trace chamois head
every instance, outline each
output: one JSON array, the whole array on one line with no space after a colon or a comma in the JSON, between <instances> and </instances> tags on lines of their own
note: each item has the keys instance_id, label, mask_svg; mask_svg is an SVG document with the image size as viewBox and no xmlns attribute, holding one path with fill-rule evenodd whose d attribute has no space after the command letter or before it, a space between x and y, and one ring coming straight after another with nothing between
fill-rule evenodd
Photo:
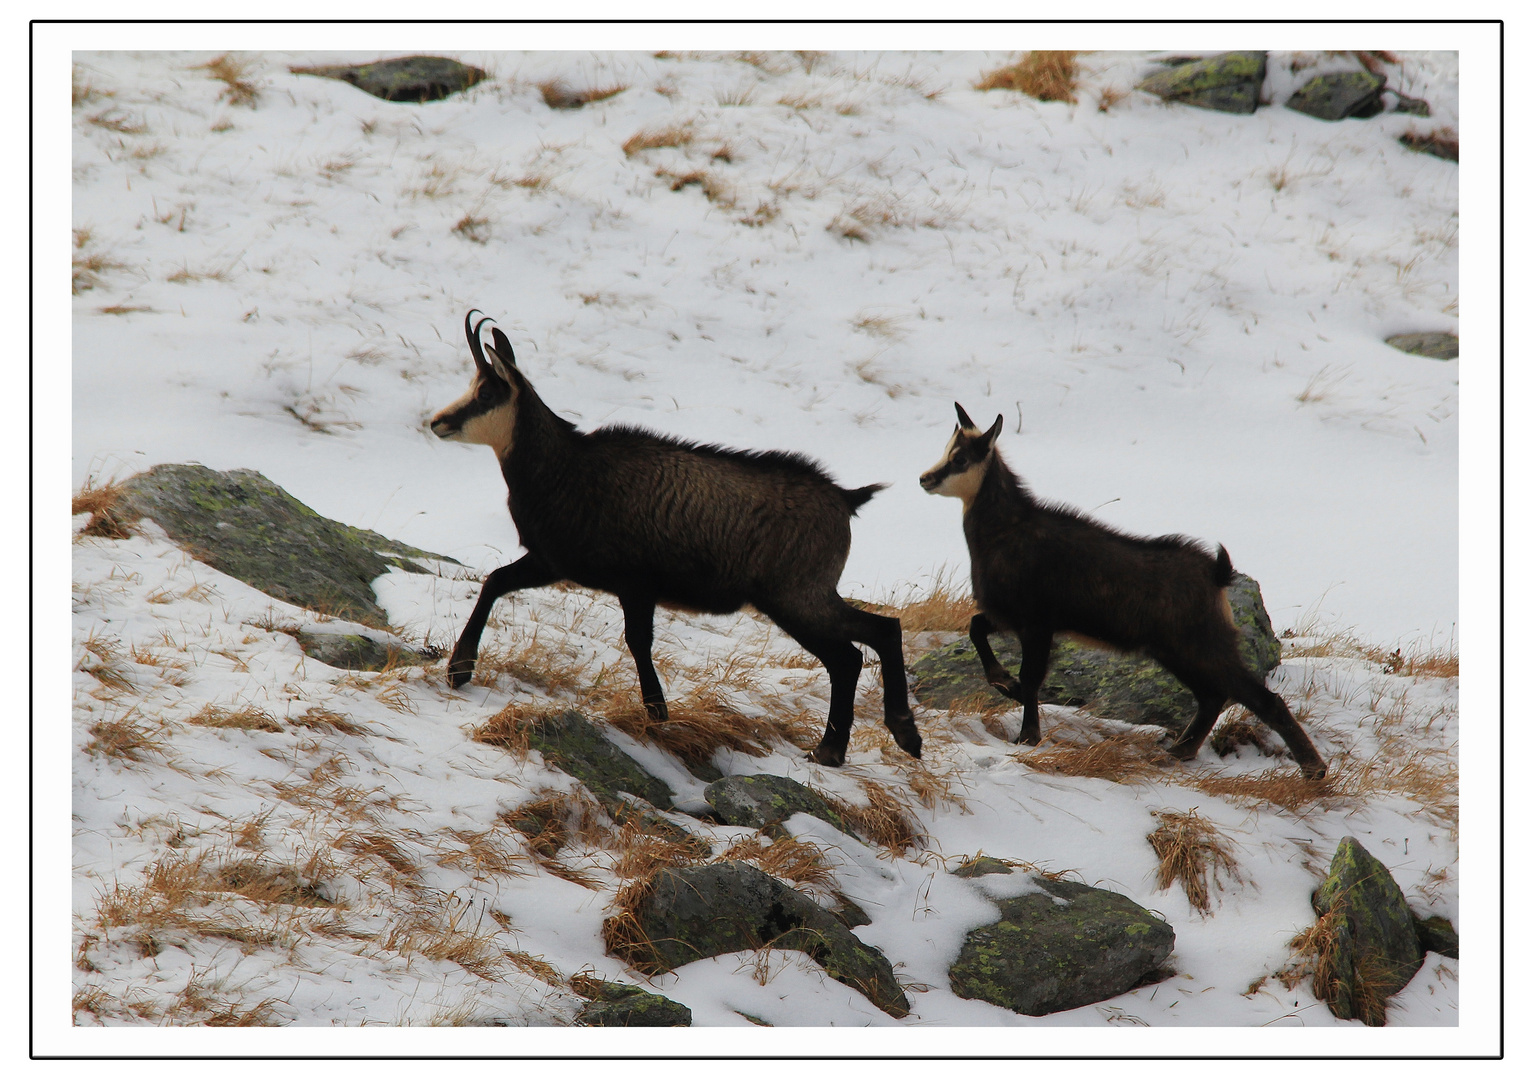
<instances>
[{"instance_id":1,"label":"chamois head","mask_svg":"<svg viewBox=\"0 0 1534 1080\"><path fill-rule=\"evenodd\" d=\"M480 332L488 317L472 322L476 309L465 315L465 331L475 364L473 380L466 394L436 414L430 424L431 430L442 439L490 445L501 458L509 452L513 441L517 399L522 390L523 382L509 341L499 328L492 327L493 346L481 346Z\"/></svg>"},{"instance_id":2,"label":"chamois head","mask_svg":"<svg viewBox=\"0 0 1534 1080\"><path fill-rule=\"evenodd\" d=\"M921 475L920 484L929 493L960 498L967 509L977 493L994 449L995 441L1002 428L1004 418L999 414L989 430L981 432L961 406L955 402L959 422L938 463Z\"/></svg>"}]
</instances>

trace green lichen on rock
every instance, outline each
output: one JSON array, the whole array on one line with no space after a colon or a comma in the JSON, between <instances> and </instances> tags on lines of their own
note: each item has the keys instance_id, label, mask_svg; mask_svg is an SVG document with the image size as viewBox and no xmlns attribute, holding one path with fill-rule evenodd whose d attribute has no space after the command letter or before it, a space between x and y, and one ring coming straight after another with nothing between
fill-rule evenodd
<instances>
[{"instance_id":1,"label":"green lichen on rock","mask_svg":"<svg viewBox=\"0 0 1534 1080\"><path fill-rule=\"evenodd\" d=\"M1457 334L1441 332L1427 332L1425 333L1406 333L1394 335L1385 339L1385 343L1403 352L1438 360L1446 360L1457 359L1459 355L1459 339Z\"/></svg>"},{"instance_id":2,"label":"green lichen on rock","mask_svg":"<svg viewBox=\"0 0 1534 1080\"><path fill-rule=\"evenodd\" d=\"M888 961L879 951L863 943L832 914L781 881L746 863L727 861L698 867L660 870L629 913L606 920L602 930L610 952L646 975L666 972L703 958L767 947L805 952L834 978L854 988L891 1016L904 1017L910 1007Z\"/></svg>"},{"instance_id":3,"label":"green lichen on rock","mask_svg":"<svg viewBox=\"0 0 1534 1080\"><path fill-rule=\"evenodd\" d=\"M289 69L295 74L307 74L345 81L374 96L388 101L422 103L439 100L466 89L487 78L487 72L445 57L414 55L358 65L302 66Z\"/></svg>"},{"instance_id":4,"label":"green lichen on rock","mask_svg":"<svg viewBox=\"0 0 1534 1080\"><path fill-rule=\"evenodd\" d=\"M380 671L393 667L426 665L437 659L433 655L361 634L347 634L301 631L294 635L305 654L330 666L347 670Z\"/></svg>"},{"instance_id":5,"label":"green lichen on rock","mask_svg":"<svg viewBox=\"0 0 1534 1080\"><path fill-rule=\"evenodd\" d=\"M1155 661L1088 648L1064 638L1055 642L1050 669L1040 690L1040 703L1085 707L1095 715L1132 723L1157 724L1179 733L1193 717L1197 706L1192 694ZM911 664L912 691L929 708L982 708L1007 700L986 682L973 644L965 637L927 653ZM1227 593L1239 635L1238 645L1243 659L1254 672L1264 675L1279 663L1283 647L1273 632L1257 581L1239 573ZM996 634L991 640L998 659L1009 671L1016 671L1021 661L1021 650L1014 635Z\"/></svg>"},{"instance_id":6,"label":"green lichen on rock","mask_svg":"<svg viewBox=\"0 0 1534 1080\"><path fill-rule=\"evenodd\" d=\"M1116 996L1154 977L1171 952L1176 938L1172 928L1150 912L1117 893L1080 884L1035 877L1040 891L994 901L1001 910L1001 920L969 932L949 973L952 992L961 997L982 1000L1022 1014L1037 1016L1074 1008Z\"/></svg>"},{"instance_id":7,"label":"green lichen on rock","mask_svg":"<svg viewBox=\"0 0 1534 1080\"><path fill-rule=\"evenodd\" d=\"M1459 955L1457 932L1448 918L1441 916L1432 916L1425 918L1416 918L1415 923L1419 945L1425 951L1432 951L1449 958L1457 959Z\"/></svg>"},{"instance_id":8,"label":"green lichen on rock","mask_svg":"<svg viewBox=\"0 0 1534 1080\"><path fill-rule=\"evenodd\" d=\"M709 785L704 794L705 799L723 823L760 829L779 824L795 813L804 813L817 818L844 832L851 832L841 817L814 791L802 784L782 776L759 774L726 777Z\"/></svg>"},{"instance_id":9,"label":"green lichen on rock","mask_svg":"<svg viewBox=\"0 0 1534 1080\"><path fill-rule=\"evenodd\" d=\"M966 859L959 867L952 871L953 875L962 878L970 878L981 877L995 874L1008 875L1014 873L1013 867L1005 861L988 856L982 856Z\"/></svg>"},{"instance_id":10,"label":"green lichen on rock","mask_svg":"<svg viewBox=\"0 0 1534 1080\"><path fill-rule=\"evenodd\" d=\"M426 573L412 558L454 561L321 516L261 474L244 468L221 473L199 465L159 465L126 481L114 515L125 521L148 518L156 522L176 544L215 568L281 600L312 610L376 627L387 626L386 613L379 607L370 582L393 568Z\"/></svg>"},{"instance_id":11,"label":"green lichen on rock","mask_svg":"<svg viewBox=\"0 0 1534 1080\"><path fill-rule=\"evenodd\" d=\"M1286 103L1287 108L1327 121L1335 121L1350 117L1367 118L1384 110L1380 92L1385 88L1385 78L1366 71L1320 73L1309 80L1289 97Z\"/></svg>"},{"instance_id":12,"label":"green lichen on rock","mask_svg":"<svg viewBox=\"0 0 1534 1080\"><path fill-rule=\"evenodd\" d=\"M1405 987L1423 963L1423 950L1418 938L1418 928L1403 893L1386 868L1351 835L1341 839L1326 876L1311 901L1318 916L1340 915L1328 965L1335 976L1325 985L1316 988L1334 1014L1343 1019L1360 1019L1372 1027L1385 1024L1385 999Z\"/></svg>"},{"instance_id":13,"label":"green lichen on rock","mask_svg":"<svg viewBox=\"0 0 1534 1080\"><path fill-rule=\"evenodd\" d=\"M1266 70L1266 51L1236 51L1186 63L1155 73L1141 82L1137 88L1157 95L1167 100L1219 111L1248 114L1256 111Z\"/></svg>"},{"instance_id":14,"label":"green lichen on rock","mask_svg":"<svg viewBox=\"0 0 1534 1080\"><path fill-rule=\"evenodd\" d=\"M578 1026L648 1027L691 1027L692 1015L688 1007L665 997L632 985L587 978L582 981L581 992L592 999L582 1010L573 1023Z\"/></svg>"},{"instance_id":15,"label":"green lichen on rock","mask_svg":"<svg viewBox=\"0 0 1534 1080\"><path fill-rule=\"evenodd\" d=\"M639 797L654 806L665 807L671 805L672 793L668 786L648 773L632 758L606 738L601 729L576 710L568 710L561 713L536 718L526 725L529 746L539 751L547 762L581 781L610 812L627 813L622 808L628 806L618 796L623 792Z\"/></svg>"}]
</instances>

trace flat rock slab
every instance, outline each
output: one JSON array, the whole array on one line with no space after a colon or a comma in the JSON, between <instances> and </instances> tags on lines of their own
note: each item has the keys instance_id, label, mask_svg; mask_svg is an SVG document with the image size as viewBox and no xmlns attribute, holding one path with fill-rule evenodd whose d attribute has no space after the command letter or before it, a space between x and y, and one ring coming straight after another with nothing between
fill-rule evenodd
<instances>
[{"instance_id":1,"label":"flat rock slab","mask_svg":"<svg viewBox=\"0 0 1534 1080\"><path fill-rule=\"evenodd\" d=\"M292 73L320 76L344 81L374 96L388 101L422 103L439 100L466 89L487 78L487 72L445 57L415 55L359 65L309 66L289 68Z\"/></svg>"},{"instance_id":2,"label":"flat rock slab","mask_svg":"<svg viewBox=\"0 0 1534 1080\"><path fill-rule=\"evenodd\" d=\"M1132 723L1156 724L1180 733L1197 712L1193 695L1156 661L1088 648L1062 638L1055 643L1050 669L1040 690L1040 703L1087 707L1094 715ZM982 708L1008 700L986 682L974 645L965 637L923 655L911 665L912 690L921 703L930 708ZM1257 581L1239 573L1227 593L1240 635L1240 651L1249 668L1262 675L1278 666L1283 648L1273 631ZM1021 650L1014 635L997 633L991 640L1000 664L1015 673L1021 661Z\"/></svg>"},{"instance_id":3,"label":"flat rock slab","mask_svg":"<svg viewBox=\"0 0 1534 1080\"><path fill-rule=\"evenodd\" d=\"M1385 339L1385 343L1403 352L1439 360L1457 359L1459 355L1459 340L1456 334L1441 332L1430 332L1426 333L1406 333L1394 335Z\"/></svg>"},{"instance_id":4,"label":"flat rock slab","mask_svg":"<svg viewBox=\"0 0 1534 1080\"><path fill-rule=\"evenodd\" d=\"M423 666L435 661L436 656L389 641L361 634L300 631L295 636L301 648L306 655L330 666L346 670L377 671L403 666Z\"/></svg>"},{"instance_id":5,"label":"flat rock slab","mask_svg":"<svg viewBox=\"0 0 1534 1080\"><path fill-rule=\"evenodd\" d=\"M721 821L727 824L763 829L778 824L795 813L804 813L828 823L843 832L852 831L822 797L806 786L785 777L765 774L726 777L709 785L705 792L704 797Z\"/></svg>"},{"instance_id":6,"label":"flat rock slab","mask_svg":"<svg viewBox=\"0 0 1534 1080\"><path fill-rule=\"evenodd\" d=\"M428 574L412 558L429 558L451 563L456 560L401 544L379 534L325 518L255 471L239 469L221 473L199 465L161 465L126 480L114 515L123 520L148 518L156 522L178 546L215 568L281 600L318 612L380 628L388 626L386 614L379 606L370 582L394 568Z\"/></svg>"},{"instance_id":7,"label":"flat rock slab","mask_svg":"<svg viewBox=\"0 0 1534 1080\"><path fill-rule=\"evenodd\" d=\"M609 803L625 806L617 796L624 792L645 800L653 806L662 807L671 805L672 793L668 785L646 772L636 761L605 737L601 729L575 709L554 715L539 717L529 722L526 727L530 747L539 751L547 762L581 781L608 808Z\"/></svg>"},{"instance_id":8,"label":"flat rock slab","mask_svg":"<svg viewBox=\"0 0 1534 1080\"><path fill-rule=\"evenodd\" d=\"M1330 959L1335 978L1315 988L1334 1014L1343 1019L1359 1019L1372 1027L1385 1024L1385 999L1407 985L1425 960L1416 922L1403 893L1386 868L1352 836L1341 839L1325 879L1311 900L1317 915L1341 914Z\"/></svg>"},{"instance_id":9,"label":"flat rock slab","mask_svg":"<svg viewBox=\"0 0 1534 1080\"><path fill-rule=\"evenodd\" d=\"M1385 78L1366 71L1324 73L1313 77L1290 96L1286 103L1287 108L1327 121L1335 121L1347 118L1367 118L1384 111L1381 94L1385 87Z\"/></svg>"},{"instance_id":10,"label":"flat rock slab","mask_svg":"<svg viewBox=\"0 0 1534 1080\"><path fill-rule=\"evenodd\" d=\"M610 953L647 975L665 972L706 957L770 948L802 951L822 966L831 977L854 988L889 1015L903 1018L910 1009L884 954L862 942L831 913L781 881L746 863L728 861L698 867L659 871L630 913L606 919L602 929Z\"/></svg>"},{"instance_id":11,"label":"flat rock slab","mask_svg":"<svg viewBox=\"0 0 1534 1080\"><path fill-rule=\"evenodd\" d=\"M582 1010L574 1022L576 1026L653 1027L687 1027L692 1025L692 1014L688 1007L663 996L646 991L636 986L587 978L582 980L581 992L592 999Z\"/></svg>"},{"instance_id":12,"label":"flat rock slab","mask_svg":"<svg viewBox=\"0 0 1534 1080\"><path fill-rule=\"evenodd\" d=\"M982 1000L1021 1014L1038 1016L1079 1007L1119 995L1155 977L1173 949L1176 934L1167 923L1120 894L1080 884L1034 877L1038 890L1007 899L992 899L1002 911L999 921L970 931L949 973L952 992L961 997Z\"/></svg>"},{"instance_id":13,"label":"flat rock slab","mask_svg":"<svg viewBox=\"0 0 1534 1080\"><path fill-rule=\"evenodd\" d=\"M1239 51L1184 63L1152 75L1141 82L1137 88L1157 95L1166 100L1219 111L1247 114L1255 112L1266 72L1267 53L1263 51Z\"/></svg>"}]
</instances>

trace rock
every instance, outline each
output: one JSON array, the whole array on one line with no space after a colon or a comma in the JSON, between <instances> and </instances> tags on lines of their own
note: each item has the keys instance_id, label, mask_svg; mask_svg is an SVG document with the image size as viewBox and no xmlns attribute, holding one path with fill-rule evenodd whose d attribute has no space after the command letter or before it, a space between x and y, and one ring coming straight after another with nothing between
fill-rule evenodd
<instances>
[{"instance_id":1,"label":"rock","mask_svg":"<svg viewBox=\"0 0 1534 1080\"><path fill-rule=\"evenodd\" d=\"M319 612L381 628L388 626L385 612L378 605L370 582L393 568L427 574L411 557L456 561L398 543L378 534L322 517L261 474L247 469L218 472L199 465L159 465L126 481L114 514L124 521L144 517L154 520L175 543L205 563L281 600Z\"/></svg>"},{"instance_id":2,"label":"rock","mask_svg":"<svg viewBox=\"0 0 1534 1080\"><path fill-rule=\"evenodd\" d=\"M692 1022L691 1010L686 1006L633 985L586 978L581 980L577 989L582 995L593 999L579 1013L574 1022L578 1026L650 1027L689 1027Z\"/></svg>"},{"instance_id":3,"label":"rock","mask_svg":"<svg viewBox=\"0 0 1534 1080\"><path fill-rule=\"evenodd\" d=\"M1001 919L969 932L949 975L954 994L985 1001L1022 1014L1036 1016L1075 1008L1119 995L1154 977L1172 951L1176 936L1169 925L1120 894L1075 883L1034 877L1040 891L993 901L1001 910Z\"/></svg>"},{"instance_id":4,"label":"rock","mask_svg":"<svg viewBox=\"0 0 1534 1080\"><path fill-rule=\"evenodd\" d=\"M952 871L954 876L965 878L973 878L996 874L1007 875L1014 873L1012 866L1002 860L987 856L981 855L970 859L966 859L956 870Z\"/></svg>"},{"instance_id":5,"label":"rock","mask_svg":"<svg viewBox=\"0 0 1534 1080\"><path fill-rule=\"evenodd\" d=\"M896 981L889 961L877 950L863 943L832 914L781 881L746 863L728 861L690 868L659 871L630 911L606 919L602 932L610 953L648 975L665 972L706 957L767 947L803 951L824 968L829 976L854 988L891 1016L904 1017L910 1005Z\"/></svg>"},{"instance_id":6,"label":"rock","mask_svg":"<svg viewBox=\"0 0 1534 1080\"><path fill-rule=\"evenodd\" d=\"M367 635L355 634L299 631L294 636L305 654L330 666L347 670L380 671L389 667L426 665L434 661L437 656Z\"/></svg>"},{"instance_id":7,"label":"rock","mask_svg":"<svg viewBox=\"0 0 1534 1080\"><path fill-rule=\"evenodd\" d=\"M1347 118L1367 118L1379 114L1384 108L1381 95L1386 83L1384 77L1365 71L1350 71L1316 75L1291 95L1286 104L1287 108L1327 121L1335 121Z\"/></svg>"},{"instance_id":8,"label":"rock","mask_svg":"<svg viewBox=\"0 0 1534 1080\"><path fill-rule=\"evenodd\" d=\"M808 787L785 777L762 774L726 777L709 785L703 796L722 823L762 829L778 824L793 814L802 812L826 822L844 832L852 832L840 817L821 797Z\"/></svg>"},{"instance_id":9,"label":"rock","mask_svg":"<svg viewBox=\"0 0 1534 1080\"><path fill-rule=\"evenodd\" d=\"M1178 65L1151 75L1140 83L1138 88L1156 94L1166 100L1226 112L1249 114L1255 112L1266 73L1266 51L1244 51L1227 53Z\"/></svg>"},{"instance_id":10,"label":"rock","mask_svg":"<svg viewBox=\"0 0 1534 1080\"><path fill-rule=\"evenodd\" d=\"M616 818L630 812L619 794L626 792L658 807L670 806L672 792L667 785L649 774L632 758L605 737L602 730L574 709L557 714L533 719L526 726L529 745L540 752L547 762L581 781ZM673 829L681 830L671 822L665 822Z\"/></svg>"},{"instance_id":11,"label":"rock","mask_svg":"<svg viewBox=\"0 0 1534 1080\"><path fill-rule=\"evenodd\" d=\"M1414 917L1419 946L1425 951L1432 951L1449 958L1457 959L1459 955L1457 932L1448 918L1441 916L1433 916L1425 918Z\"/></svg>"},{"instance_id":12,"label":"rock","mask_svg":"<svg viewBox=\"0 0 1534 1080\"><path fill-rule=\"evenodd\" d=\"M1407 96L1391 89L1389 92L1395 99L1395 104L1390 111L1423 117L1432 116L1430 104L1425 100Z\"/></svg>"},{"instance_id":13,"label":"rock","mask_svg":"<svg viewBox=\"0 0 1534 1080\"><path fill-rule=\"evenodd\" d=\"M1040 690L1040 703L1085 707L1095 715L1132 723L1157 724L1180 733L1196 713L1196 700L1186 688L1153 660L1087 648L1068 640L1056 639L1050 669ZM973 644L965 637L925 654L911 665L912 691L926 707L945 709L968 702L978 709L1007 700L986 682ZM1256 581L1239 573L1227 594L1240 635L1240 651L1250 669L1264 675L1280 663L1282 647L1273 630ZM1021 661L1021 650L1014 635L997 633L991 640L1001 665L1015 672Z\"/></svg>"},{"instance_id":14,"label":"rock","mask_svg":"<svg viewBox=\"0 0 1534 1080\"><path fill-rule=\"evenodd\" d=\"M1416 924L1402 891L1385 866L1349 835L1340 841L1326 877L1311 900L1318 916L1336 915L1335 938L1318 968L1329 968L1332 978L1313 980L1317 996L1325 999L1333 1014L1343 1019L1360 1019L1370 1026L1384 1025L1386 999L1407 985L1424 961Z\"/></svg>"},{"instance_id":15,"label":"rock","mask_svg":"<svg viewBox=\"0 0 1534 1080\"><path fill-rule=\"evenodd\" d=\"M1384 343L1404 352L1439 360L1457 359L1459 354L1457 334L1439 332L1407 333L1394 335L1386 339Z\"/></svg>"},{"instance_id":16,"label":"rock","mask_svg":"<svg viewBox=\"0 0 1534 1080\"><path fill-rule=\"evenodd\" d=\"M1430 154L1455 163L1458 163L1458 135L1452 129L1440 128L1428 133L1408 132L1400 136L1398 141L1409 150Z\"/></svg>"},{"instance_id":17,"label":"rock","mask_svg":"<svg viewBox=\"0 0 1534 1080\"><path fill-rule=\"evenodd\" d=\"M346 65L290 67L291 73L320 76L345 81L374 96L389 101L421 103L439 100L466 89L487 78L485 71L448 58L416 55L351 66Z\"/></svg>"}]
</instances>

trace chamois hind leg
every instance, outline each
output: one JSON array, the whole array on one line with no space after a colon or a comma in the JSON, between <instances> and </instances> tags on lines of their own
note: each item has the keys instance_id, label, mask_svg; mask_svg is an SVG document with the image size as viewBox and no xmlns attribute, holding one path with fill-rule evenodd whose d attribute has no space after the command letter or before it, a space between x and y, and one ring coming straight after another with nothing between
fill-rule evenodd
<instances>
[{"instance_id":1,"label":"chamois hind leg","mask_svg":"<svg viewBox=\"0 0 1534 1080\"><path fill-rule=\"evenodd\" d=\"M1040 714L1038 696L1050 662L1053 643L1053 631L1046 627L1030 627L1018 632L1022 655L1018 673L1016 699L1024 705L1023 723L1014 742L1036 746L1041 740Z\"/></svg>"},{"instance_id":2,"label":"chamois hind leg","mask_svg":"<svg viewBox=\"0 0 1534 1080\"><path fill-rule=\"evenodd\" d=\"M1197 710L1194 718L1168 748L1169 754L1181 761L1188 761L1194 758L1228 702L1229 698L1218 680L1169 666L1169 671L1193 693L1197 703Z\"/></svg>"},{"instance_id":3,"label":"chamois hind leg","mask_svg":"<svg viewBox=\"0 0 1534 1080\"><path fill-rule=\"evenodd\" d=\"M625 639L637 668L643 705L651 719L663 721L669 718L662 688L652 661L653 623L656 604L651 598L628 595L619 597L625 621Z\"/></svg>"},{"instance_id":4,"label":"chamois hind leg","mask_svg":"<svg viewBox=\"0 0 1534 1080\"><path fill-rule=\"evenodd\" d=\"M1231 696L1253 712L1259 719L1282 738L1307 779L1316 780L1325 777L1328 769L1313 744L1293 716L1286 703L1279 696L1268 689L1263 681L1243 666L1232 679Z\"/></svg>"},{"instance_id":5,"label":"chamois hind leg","mask_svg":"<svg viewBox=\"0 0 1534 1080\"><path fill-rule=\"evenodd\" d=\"M786 623L775 616L770 616L787 633L826 667L831 686L831 696L826 730L820 743L811 754L812 759L823 765L838 767L844 762L852 724L856 687L863 661L862 652L849 641L824 635L792 621Z\"/></svg>"},{"instance_id":6,"label":"chamois hind leg","mask_svg":"<svg viewBox=\"0 0 1534 1080\"><path fill-rule=\"evenodd\" d=\"M487 576L476 604L455 646L448 663L448 676L451 687L458 688L468 682L474 672L480 640L491 609L497 599L516 590L551 584L561 578L530 553L513 563L497 569Z\"/></svg>"},{"instance_id":7,"label":"chamois hind leg","mask_svg":"<svg viewBox=\"0 0 1534 1080\"><path fill-rule=\"evenodd\" d=\"M865 643L874 649L880 661L884 694L884 722L899 747L915 758L920 758L922 741L910 708L900 622L897 618L862 611L842 601L843 617L850 625L849 635L853 641Z\"/></svg>"}]
</instances>

